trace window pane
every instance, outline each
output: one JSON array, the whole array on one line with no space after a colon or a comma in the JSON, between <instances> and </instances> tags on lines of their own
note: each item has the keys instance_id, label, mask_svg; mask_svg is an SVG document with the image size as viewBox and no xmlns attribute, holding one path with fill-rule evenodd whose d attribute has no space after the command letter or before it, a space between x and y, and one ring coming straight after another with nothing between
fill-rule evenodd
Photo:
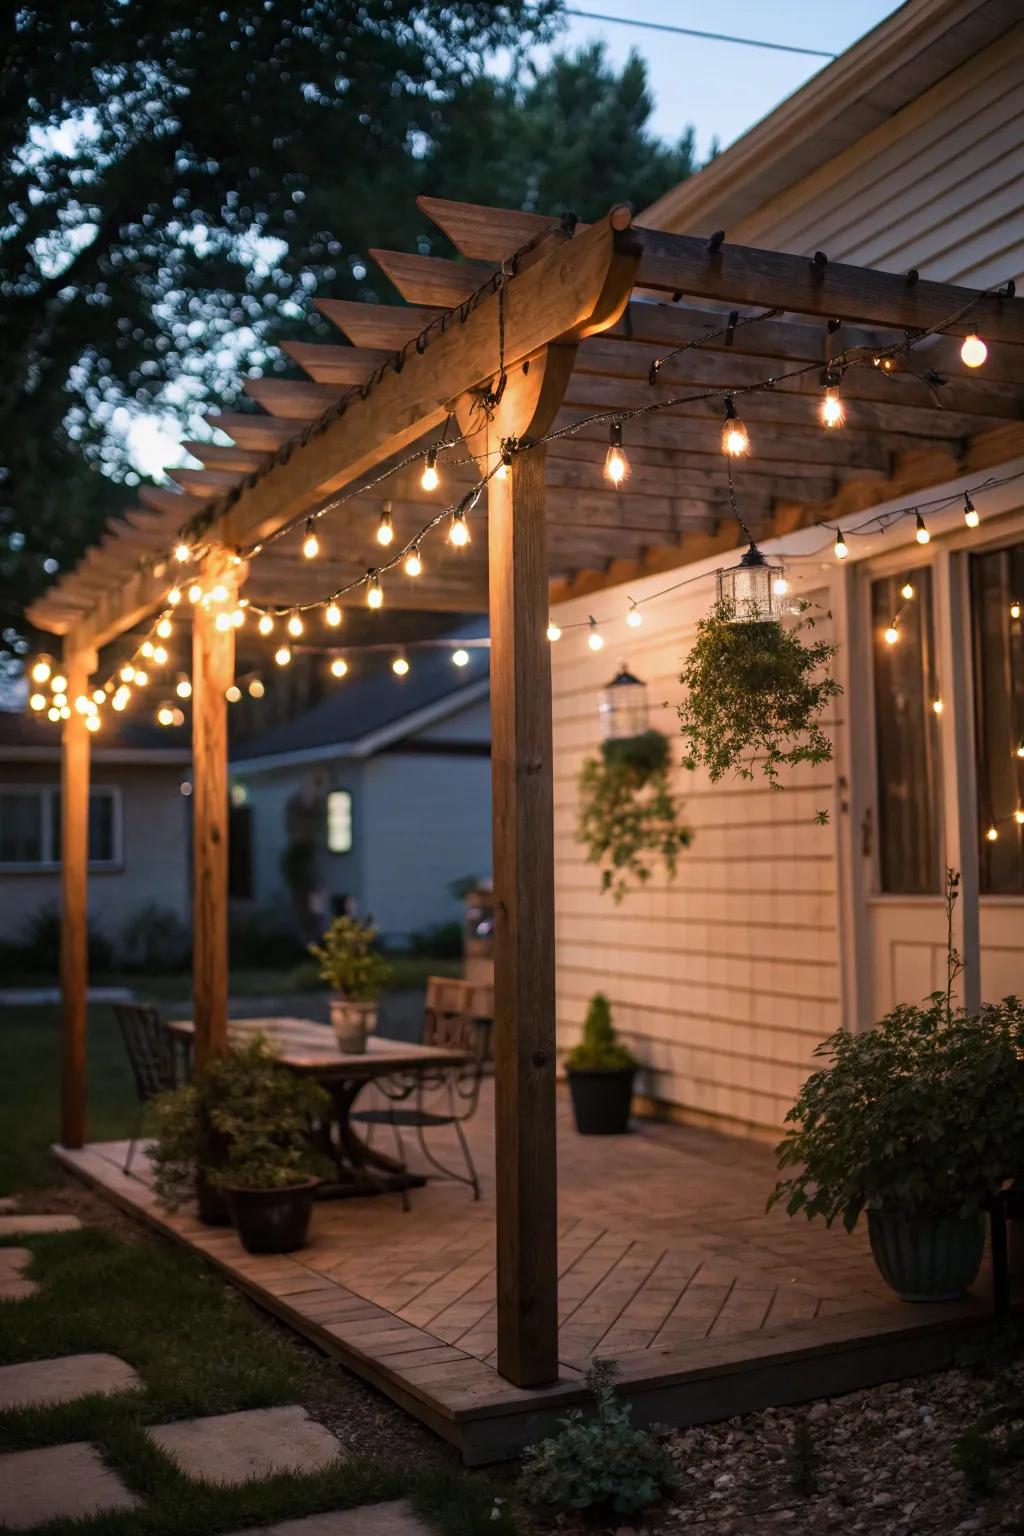
<instances>
[{"instance_id":1,"label":"window pane","mask_svg":"<svg viewBox=\"0 0 1024 1536\"><path fill-rule=\"evenodd\" d=\"M981 826L980 887L983 893L1024 893L1024 828L1015 822L1014 814L1024 803L1024 758L1017 755L1024 739L1024 624L1011 611L1024 601L1024 543L1008 549L971 556L971 587L978 794L978 813ZM999 836L992 842L983 835L993 825Z\"/></svg>"},{"instance_id":2,"label":"window pane","mask_svg":"<svg viewBox=\"0 0 1024 1536\"><path fill-rule=\"evenodd\" d=\"M115 829L115 795L108 787L91 790L89 800L88 858L91 864L113 862L116 854ZM51 802L52 836L52 857L55 862L60 861L61 839L61 811L59 790L54 790Z\"/></svg>"},{"instance_id":3,"label":"window pane","mask_svg":"<svg viewBox=\"0 0 1024 1536\"><path fill-rule=\"evenodd\" d=\"M335 853L346 853L352 849L352 797L348 791L341 790L329 792L326 798L327 830L327 846L329 851Z\"/></svg>"},{"instance_id":4,"label":"window pane","mask_svg":"<svg viewBox=\"0 0 1024 1536\"><path fill-rule=\"evenodd\" d=\"M940 889L940 848L937 717L933 708L937 695L930 569L923 568L872 583L872 614L879 818L879 865L882 891L900 894L932 893ZM885 635L895 630L898 639L890 644Z\"/></svg>"},{"instance_id":5,"label":"window pane","mask_svg":"<svg viewBox=\"0 0 1024 1536\"><path fill-rule=\"evenodd\" d=\"M43 802L40 792L30 791L7 791L0 794L0 863L40 863L43 858Z\"/></svg>"}]
</instances>

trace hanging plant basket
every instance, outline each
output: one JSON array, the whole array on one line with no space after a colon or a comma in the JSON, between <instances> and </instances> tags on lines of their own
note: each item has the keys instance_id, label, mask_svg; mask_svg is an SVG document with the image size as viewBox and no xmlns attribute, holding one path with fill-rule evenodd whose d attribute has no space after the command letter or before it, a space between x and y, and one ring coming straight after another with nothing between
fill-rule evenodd
<instances>
[{"instance_id":1,"label":"hanging plant basket","mask_svg":"<svg viewBox=\"0 0 1024 1536\"><path fill-rule=\"evenodd\" d=\"M636 736L611 738L603 742L599 756L585 760L578 779L579 803L577 838L586 848L588 861L600 866L602 891L611 891L617 903L633 885L646 884L660 863L670 879L675 875L679 850L689 845L693 831L681 820L681 810L669 783L670 749L668 738L651 728Z\"/></svg>"},{"instance_id":2,"label":"hanging plant basket","mask_svg":"<svg viewBox=\"0 0 1024 1536\"><path fill-rule=\"evenodd\" d=\"M680 676L687 693L678 711L687 750L684 762L688 768L704 767L713 784L730 772L751 781L759 772L774 790L782 787L778 779L783 768L832 761L832 743L821 727L822 712L843 691L828 670L838 648L823 640L805 644L801 635L816 625L805 604L797 623L787 626L775 620L738 618L734 603L721 596L709 614L698 622L696 639ZM816 820L826 823L829 812L818 810Z\"/></svg>"}]
</instances>

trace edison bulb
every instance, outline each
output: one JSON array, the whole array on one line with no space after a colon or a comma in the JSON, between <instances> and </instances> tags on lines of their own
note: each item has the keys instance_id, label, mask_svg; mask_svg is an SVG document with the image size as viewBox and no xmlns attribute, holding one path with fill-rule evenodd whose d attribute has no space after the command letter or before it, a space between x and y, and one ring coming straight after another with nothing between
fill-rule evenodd
<instances>
[{"instance_id":1,"label":"edison bulb","mask_svg":"<svg viewBox=\"0 0 1024 1536\"><path fill-rule=\"evenodd\" d=\"M186 699L190 697L192 693L192 686L190 681L187 677L181 676L176 685L176 693L179 698Z\"/></svg>"},{"instance_id":2,"label":"edison bulb","mask_svg":"<svg viewBox=\"0 0 1024 1536\"><path fill-rule=\"evenodd\" d=\"M604 637L596 627L592 627L588 636L588 646L592 651L597 652L603 649L604 645Z\"/></svg>"},{"instance_id":3,"label":"edison bulb","mask_svg":"<svg viewBox=\"0 0 1024 1536\"><path fill-rule=\"evenodd\" d=\"M302 550L303 556L307 559L313 559L318 556L320 547L316 534L310 526L303 541Z\"/></svg>"},{"instance_id":4,"label":"edison bulb","mask_svg":"<svg viewBox=\"0 0 1024 1536\"><path fill-rule=\"evenodd\" d=\"M738 457L746 455L750 449L749 437L745 425L736 414L732 401L728 400L726 406L726 417L723 425L721 445L723 453L731 457Z\"/></svg>"},{"instance_id":5,"label":"edison bulb","mask_svg":"<svg viewBox=\"0 0 1024 1536\"><path fill-rule=\"evenodd\" d=\"M437 448L431 448L427 454L421 480L421 485L423 489L429 492L437 489L440 483L440 477L437 467Z\"/></svg>"},{"instance_id":6,"label":"edison bulb","mask_svg":"<svg viewBox=\"0 0 1024 1536\"><path fill-rule=\"evenodd\" d=\"M333 676L337 678L342 678L348 673L348 663L341 657L334 657L330 664L330 671Z\"/></svg>"},{"instance_id":7,"label":"edison bulb","mask_svg":"<svg viewBox=\"0 0 1024 1536\"><path fill-rule=\"evenodd\" d=\"M66 677L62 674L57 673L51 679L51 689L56 693L65 693L68 685Z\"/></svg>"},{"instance_id":8,"label":"edison bulb","mask_svg":"<svg viewBox=\"0 0 1024 1536\"><path fill-rule=\"evenodd\" d=\"M381 512L376 534L377 542L383 546L389 546L394 540L394 529L390 503L386 503Z\"/></svg>"},{"instance_id":9,"label":"edison bulb","mask_svg":"<svg viewBox=\"0 0 1024 1536\"><path fill-rule=\"evenodd\" d=\"M47 681L51 675L51 667L49 661L44 658L40 658L34 665L31 672L32 680L41 684Z\"/></svg>"},{"instance_id":10,"label":"edison bulb","mask_svg":"<svg viewBox=\"0 0 1024 1536\"><path fill-rule=\"evenodd\" d=\"M187 594L189 602L194 605L199 603L202 599L203 593L201 585L197 582L190 584Z\"/></svg>"},{"instance_id":11,"label":"edison bulb","mask_svg":"<svg viewBox=\"0 0 1024 1536\"><path fill-rule=\"evenodd\" d=\"M985 835L987 841L994 842L998 840L998 829L994 826L990 826L987 830Z\"/></svg>"},{"instance_id":12,"label":"edison bulb","mask_svg":"<svg viewBox=\"0 0 1024 1536\"><path fill-rule=\"evenodd\" d=\"M59 708L55 706L51 706L47 711L47 718L52 722L57 723L61 718L61 712Z\"/></svg>"},{"instance_id":13,"label":"edison bulb","mask_svg":"<svg viewBox=\"0 0 1024 1536\"><path fill-rule=\"evenodd\" d=\"M156 713L156 722L162 726L170 726L173 722L174 715L173 711L170 707L165 705L160 707Z\"/></svg>"},{"instance_id":14,"label":"edison bulb","mask_svg":"<svg viewBox=\"0 0 1024 1536\"><path fill-rule=\"evenodd\" d=\"M399 656L394 659L392 663L392 671L398 676L402 677L408 674L410 667L408 660L404 656Z\"/></svg>"},{"instance_id":15,"label":"edison bulb","mask_svg":"<svg viewBox=\"0 0 1024 1536\"><path fill-rule=\"evenodd\" d=\"M147 685L149 680L147 673L140 669L136 669L134 679L136 686L143 687Z\"/></svg>"},{"instance_id":16,"label":"edison bulb","mask_svg":"<svg viewBox=\"0 0 1024 1536\"><path fill-rule=\"evenodd\" d=\"M553 643L560 639L562 632L559 626L551 620L547 627L546 636L549 641Z\"/></svg>"},{"instance_id":17,"label":"edison bulb","mask_svg":"<svg viewBox=\"0 0 1024 1536\"><path fill-rule=\"evenodd\" d=\"M916 516L916 532L915 537L917 542L921 545L927 545L930 541L930 534L919 512Z\"/></svg>"},{"instance_id":18,"label":"edison bulb","mask_svg":"<svg viewBox=\"0 0 1024 1536\"><path fill-rule=\"evenodd\" d=\"M1014 820L1019 825L1024 825L1024 809L1018 808L1014 813Z\"/></svg>"},{"instance_id":19,"label":"edison bulb","mask_svg":"<svg viewBox=\"0 0 1024 1536\"><path fill-rule=\"evenodd\" d=\"M849 551L841 533L837 531L834 547L834 553L836 558L841 560L847 558Z\"/></svg>"},{"instance_id":20,"label":"edison bulb","mask_svg":"<svg viewBox=\"0 0 1024 1536\"><path fill-rule=\"evenodd\" d=\"M258 630L261 635L266 636L272 632L274 627L274 621L271 615L267 614L263 614L260 618L258 624Z\"/></svg>"},{"instance_id":21,"label":"edison bulb","mask_svg":"<svg viewBox=\"0 0 1024 1536\"><path fill-rule=\"evenodd\" d=\"M265 686L260 678L253 678L248 685L248 692L251 698L262 699L265 693Z\"/></svg>"},{"instance_id":22,"label":"edison bulb","mask_svg":"<svg viewBox=\"0 0 1024 1536\"><path fill-rule=\"evenodd\" d=\"M383 603L383 595L378 576L373 576L368 584L367 595L367 603L370 608L375 609L379 609Z\"/></svg>"},{"instance_id":23,"label":"edison bulb","mask_svg":"<svg viewBox=\"0 0 1024 1536\"><path fill-rule=\"evenodd\" d=\"M833 429L843 426L845 419L845 409L839 393L838 386L831 385L826 388L820 411L822 424L828 429Z\"/></svg>"},{"instance_id":24,"label":"edison bulb","mask_svg":"<svg viewBox=\"0 0 1024 1536\"><path fill-rule=\"evenodd\" d=\"M297 614L292 614L289 618L287 626L288 631L291 636L296 637L300 636L303 632L303 623L301 617Z\"/></svg>"},{"instance_id":25,"label":"edison bulb","mask_svg":"<svg viewBox=\"0 0 1024 1536\"><path fill-rule=\"evenodd\" d=\"M628 611L626 617L626 622L629 627L636 628L640 627L643 621L642 616L635 604Z\"/></svg>"},{"instance_id":26,"label":"edison bulb","mask_svg":"<svg viewBox=\"0 0 1024 1536\"><path fill-rule=\"evenodd\" d=\"M964 512L964 517L965 525L969 528L975 528L979 526L980 520L980 516L969 495L965 495Z\"/></svg>"},{"instance_id":27,"label":"edison bulb","mask_svg":"<svg viewBox=\"0 0 1024 1536\"><path fill-rule=\"evenodd\" d=\"M623 448L621 423L613 422L610 428L609 443L604 466L604 474L611 484L617 487L628 477L629 465Z\"/></svg>"},{"instance_id":28,"label":"edison bulb","mask_svg":"<svg viewBox=\"0 0 1024 1536\"><path fill-rule=\"evenodd\" d=\"M153 657L154 653L154 644L148 639L141 643L139 650L143 657L148 659Z\"/></svg>"},{"instance_id":29,"label":"edison bulb","mask_svg":"<svg viewBox=\"0 0 1024 1536\"><path fill-rule=\"evenodd\" d=\"M179 587L172 587L167 595L167 601L172 606L177 606L181 603L182 594Z\"/></svg>"},{"instance_id":30,"label":"edison bulb","mask_svg":"<svg viewBox=\"0 0 1024 1536\"><path fill-rule=\"evenodd\" d=\"M177 545L174 552L175 558L179 563L184 563L188 561L190 557L190 550L188 546L182 542Z\"/></svg>"},{"instance_id":31,"label":"edison bulb","mask_svg":"<svg viewBox=\"0 0 1024 1536\"><path fill-rule=\"evenodd\" d=\"M325 621L329 627L336 628L342 623L342 609L335 603L330 603L325 611Z\"/></svg>"},{"instance_id":32,"label":"edison bulb","mask_svg":"<svg viewBox=\"0 0 1024 1536\"><path fill-rule=\"evenodd\" d=\"M404 570L406 575L412 578L419 577L422 573L423 567L418 546L416 544L406 557L404 564Z\"/></svg>"},{"instance_id":33,"label":"edison bulb","mask_svg":"<svg viewBox=\"0 0 1024 1536\"><path fill-rule=\"evenodd\" d=\"M29 699L29 708L37 712L46 708L46 699L44 695L40 693L33 693Z\"/></svg>"},{"instance_id":34,"label":"edison bulb","mask_svg":"<svg viewBox=\"0 0 1024 1536\"><path fill-rule=\"evenodd\" d=\"M169 618L165 617L158 622L155 632L160 639L169 639L173 631L173 627Z\"/></svg>"},{"instance_id":35,"label":"edison bulb","mask_svg":"<svg viewBox=\"0 0 1024 1536\"><path fill-rule=\"evenodd\" d=\"M85 721L86 729L92 732L97 732L101 727L101 721L98 714L94 714L87 717Z\"/></svg>"},{"instance_id":36,"label":"edison bulb","mask_svg":"<svg viewBox=\"0 0 1024 1536\"><path fill-rule=\"evenodd\" d=\"M449 542L456 547L464 547L470 542L470 536L464 513L460 508L453 515L449 533Z\"/></svg>"},{"instance_id":37,"label":"edison bulb","mask_svg":"<svg viewBox=\"0 0 1024 1536\"><path fill-rule=\"evenodd\" d=\"M1016 620L1020 619L1022 610L1019 602L1015 601L1010 604L1010 615L1011 619Z\"/></svg>"},{"instance_id":38,"label":"edison bulb","mask_svg":"<svg viewBox=\"0 0 1024 1536\"><path fill-rule=\"evenodd\" d=\"M884 638L887 644L891 646L897 644L900 638L898 629L895 625L891 625L884 631Z\"/></svg>"},{"instance_id":39,"label":"edison bulb","mask_svg":"<svg viewBox=\"0 0 1024 1536\"><path fill-rule=\"evenodd\" d=\"M237 685L233 683L225 690L225 696L228 702L233 703L240 701L241 697L241 690Z\"/></svg>"},{"instance_id":40,"label":"edison bulb","mask_svg":"<svg viewBox=\"0 0 1024 1536\"><path fill-rule=\"evenodd\" d=\"M291 653L290 648L286 645L281 645L275 653L275 662L280 666L285 666L289 664L291 660Z\"/></svg>"},{"instance_id":41,"label":"edison bulb","mask_svg":"<svg viewBox=\"0 0 1024 1536\"><path fill-rule=\"evenodd\" d=\"M161 645L154 648L153 657L154 662L158 665L165 665L168 659L168 653L165 647Z\"/></svg>"},{"instance_id":42,"label":"edison bulb","mask_svg":"<svg viewBox=\"0 0 1024 1536\"><path fill-rule=\"evenodd\" d=\"M933 711L937 716L942 714L944 707L943 701L940 697L933 700L932 707Z\"/></svg>"},{"instance_id":43,"label":"edison bulb","mask_svg":"<svg viewBox=\"0 0 1024 1536\"><path fill-rule=\"evenodd\" d=\"M908 601L912 599L914 595L914 587L908 580L901 588L901 596Z\"/></svg>"},{"instance_id":44,"label":"edison bulb","mask_svg":"<svg viewBox=\"0 0 1024 1536\"><path fill-rule=\"evenodd\" d=\"M966 366L973 369L983 365L987 357L987 347L984 341L973 329L964 339L961 349L961 359Z\"/></svg>"},{"instance_id":45,"label":"edison bulb","mask_svg":"<svg viewBox=\"0 0 1024 1536\"><path fill-rule=\"evenodd\" d=\"M218 583L212 589L209 595L210 601L217 604L221 604L227 602L230 595L227 586L222 583Z\"/></svg>"},{"instance_id":46,"label":"edison bulb","mask_svg":"<svg viewBox=\"0 0 1024 1536\"><path fill-rule=\"evenodd\" d=\"M230 613L222 610L215 615L215 627L218 632L228 632L232 627L232 617Z\"/></svg>"},{"instance_id":47,"label":"edison bulb","mask_svg":"<svg viewBox=\"0 0 1024 1536\"><path fill-rule=\"evenodd\" d=\"M466 649L461 647L452 652L452 661L454 665L460 668L467 666L470 660L470 654Z\"/></svg>"},{"instance_id":48,"label":"edison bulb","mask_svg":"<svg viewBox=\"0 0 1024 1536\"><path fill-rule=\"evenodd\" d=\"M781 575L775 578L773 582L773 592L779 596L784 596L789 590L789 584L788 579Z\"/></svg>"}]
</instances>

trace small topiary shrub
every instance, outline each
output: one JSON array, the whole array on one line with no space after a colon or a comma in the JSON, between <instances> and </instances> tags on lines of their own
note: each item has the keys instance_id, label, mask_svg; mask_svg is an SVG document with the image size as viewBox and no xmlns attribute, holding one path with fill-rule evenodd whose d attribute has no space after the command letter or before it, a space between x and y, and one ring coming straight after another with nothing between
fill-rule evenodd
<instances>
[{"instance_id":1,"label":"small topiary shrub","mask_svg":"<svg viewBox=\"0 0 1024 1536\"><path fill-rule=\"evenodd\" d=\"M639 1065L631 1052L619 1040L612 1021L610 1005L604 994L598 993L591 999L584 1022L582 1038L568 1054L566 1064L570 1070L587 1071L635 1070Z\"/></svg>"},{"instance_id":2,"label":"small topiary shrub","mask_svg":"<svg viewBox=\"0 0 1024 1536\"><path fill-rule=\"evenodd\" d=\"M594 1360L585 1380L596 1401L596 1414L587 1418L581 1409L571 1410L562 1421L563 1431L525 1450L520 1481L521 1492L529 1502L565 1511L585 1511L591 1515L633 1515L650 1507L678 1487L678 1478L666 1443L668 1431L656 1425L646 1430L632 1426L630 1406L618 1397L613 1387L619 1369L613 1360Z\"/></svg>"}]
</instances>

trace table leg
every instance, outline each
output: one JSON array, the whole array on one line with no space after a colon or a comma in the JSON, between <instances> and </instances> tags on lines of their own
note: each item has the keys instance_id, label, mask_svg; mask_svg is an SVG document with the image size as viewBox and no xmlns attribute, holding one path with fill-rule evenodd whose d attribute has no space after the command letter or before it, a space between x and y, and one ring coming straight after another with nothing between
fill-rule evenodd
<instances>
[{"instance_id":1,"label":"table leg","mask_svg":"<svg viewBox=\"0 0 1024 1536\"><path fill-rule=\"evenodd\" d=\"M323 1198L342 1198L349 1196L399 1191L423 1186L427 1182L425 1176L409 1172L401 1161L376 1150L357 1133L350 1120L351 1109L358 1094L368 1083L364 1077L325 1084L334 1102L337 1142L331 1144L330 1150L337 1172L337 1182L322 1184L319 1193Z\"/></svg>"}]
</instances>

